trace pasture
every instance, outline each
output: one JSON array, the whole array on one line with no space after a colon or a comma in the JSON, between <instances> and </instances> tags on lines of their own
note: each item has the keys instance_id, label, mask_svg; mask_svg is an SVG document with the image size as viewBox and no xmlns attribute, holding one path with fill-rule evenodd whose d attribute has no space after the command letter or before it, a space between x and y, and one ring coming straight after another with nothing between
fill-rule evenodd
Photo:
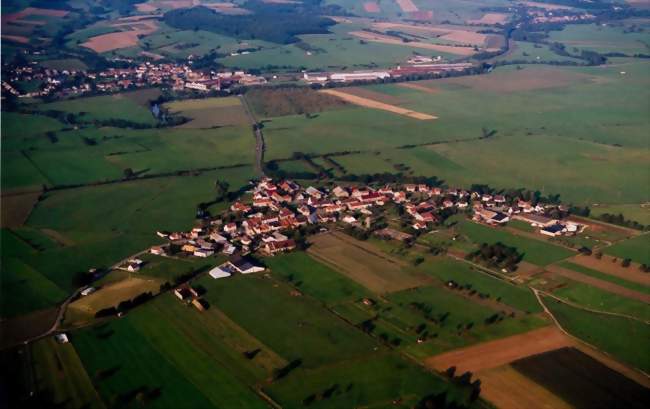
<instances>
[{"instance_id":1,"label":"pasture","mask_svg":"<svg viewBox=\"0 0 650 409\"><path fill-rule=\"evenodd\" d=\"M385 293L420 286L431 282L430 277L410 267L403 261L384 255L370 244L356 240L346 235L339 233L320 234L312 238L308 253L320 261L332 266L346 276L376 293Z\"/></svg>"},{"instance_id":2,"label":"pasture","mask_svg":"<svg viewBox=\"0 0 650 409\"><path fill-rule=\"evenodd\" d=\"M345 107L346 103L340 99L329 95L317 92L307 87L302 88L270 89L252 89L246 93L246 98L252 107L257 116L261 118L265 118L289 115L313 114L327 110Z\"/></svg>"},{"instance_id":3,"label":"pasture","mask_svg":"<svg viewBox=\"0 0 650 409\"><path fill-rule=\"evenodd\" d=\"M644 234L617 243L610 247L604 249L605 253L622 259L625 258L629 258L635 262L650 265L650 234Z\"/></svg>"},{"instance_id":4,"label":"pasture","mask_svg":"<svg viewBox=\"0 0 650 409\"><path fill-rule=\"evenodd\" d=\"M225 126L243 125L248 123L249 121L239 98L234 96L223 98L210 98L190 100L175 101L164 105L164 108L169 109L171 114L175 114L187 117L191 120L178 128L188 128L192 129L201 128L215 128Z\"/></svg>"},{"instance_id":5,"label":"pasture","mask_svg":"<svg viewBox=\"0 0 650 409\"><path fill-rule=\"evenodd\" d=\"M570 25L566 26L562 31L550 31L550 41L560 42L565 45L570 52L575 52L583 50L594 51L602 53L616 52L631 55L647 52L647 44L650 40L650 36L646 31L650 25L646 22L645 24L632 20L624 20L616 25L600 25L592 24ZM636 30L633 28L641 28L641 30Z\"/></svg>"},{"instance_id":6,"label":"pasture","mask_svg":"<svg viewBox=\"0 0 650 409\"><path fill-rule=\"evenodd\" d=\"M647 274L640 272L636 274L630 274L622 277L618 275L609 274L595 269L589 268L583 265L574 263L570 261L561 261L558 265L585 275L615 284L623 287L641 292L650 293L650 278ZM634 273L631 270L630 273Z\"/></svg>"},{"instance_id":7,"label":"pasture","mask_svg":"<svg viewBox=\"0 0 650 409\"><path fill-rule=\"evenodd\" d=\"M198 282L208 290L205 297L209 303L221 310L230 318L289 362L294 361L307 368L312 368L372 353L376 343L326 310L322 309L318 302L310 298L292 294L292 287L273 281L261 275L232 277L227 280L215 280L209 277L201 278Z\"/></svg>"},{"instance_id":8,"label":"pasture","mask_svg":"<svg viewBox=\"0 0 650 409\"><path fill-rule=\"evenodd\" d=\"M266 264L271 270L273 275L278 277L299 289L303 293L313 297L329 305L336 304L347 301L360 299L370 294L360 285L349 279L340 273L319 262L302 251L266 259Z\"/></svg>"},{"instance_id":9,"label":"pasture","mask_svg":"<svg viewBox=\"0 0 650 409\"><path fill-rule=\"evenodd\" d=\"M603 205L593 206L591 209L591 214L597 216L601 215L605 213L612 214L623 214L626 219L634 221L644 225L650 225L650 206L643 204L622 204L618 205Z\"/></svg>"},{"instance_id":10,"label":"pasture","mask_svg":"<svg viewBox=\"0 0 650 409\"><path fill-rule=\"evenodd\" d=\"M540 236L539 240L513 234L500 228L489 227L484 225L465 220L459 222L457 229L459 233L467 236L471 240L478 245L485 243L491 244L499 242L512 247L516 247L519 252L523 254L523 260L539 266L544 266L569 257L575 254L573 251L548 243Z\"/></svg>"},{"instance_id":11,"label":"pasture","mask_svg":"<svg viewBox=\"0 0 650 409\"><path fill-rule=\"evenodd\" d=\"M619 317L593 313L572 307L548 298L544 298L544 302L565 329L573 335L612 355L623 362L647 372L650 368L650 357L647 353L647 340L650 335L650 326L641 322Z\"/></svg>"}]
</instances>

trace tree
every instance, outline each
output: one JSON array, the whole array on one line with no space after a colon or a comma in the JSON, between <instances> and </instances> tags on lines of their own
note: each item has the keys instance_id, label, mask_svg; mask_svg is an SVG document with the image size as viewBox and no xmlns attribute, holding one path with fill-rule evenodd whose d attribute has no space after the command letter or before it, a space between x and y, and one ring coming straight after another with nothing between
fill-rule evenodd
<instances>
[{"instance_id":1,"label":"tree","mask_svg":"<svg viewBox=\"0 0 650 409\"><path fill-rule=\"evenodd\" d=\"M622 260L621 266L624 267L629 267L631 263L631 259L630 258L626 258Z\"/></svg>"},{"instance_id":2,"label":"tree","mask_svg":"<svg viewBox=\"0 0 650 409\"><path fill-rule=\"evenodd\" d=\"M126 168L125 170L124 168L123 174L125 179L129 179L135 176L135 175L134 171L130 168Z\"/></svg>"}]
</instances>

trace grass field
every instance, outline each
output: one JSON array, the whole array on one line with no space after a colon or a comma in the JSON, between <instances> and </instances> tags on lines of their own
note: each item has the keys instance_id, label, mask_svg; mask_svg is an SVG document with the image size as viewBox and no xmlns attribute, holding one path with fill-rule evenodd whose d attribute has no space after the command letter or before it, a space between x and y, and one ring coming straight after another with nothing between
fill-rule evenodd
<instances>
[{"instance_id":1,"label":"grass field","mask_svg":"<svg viewBox=\"0 0 650 409\"><path fill-rule=\"evenodd\" d=\"M626 219L632 220L644 225L650 225L650 206L645 206L637 204L623 204L621 205L599 205L591 208L591 214L597 216L605 213L614 214L623 214Z\"/></svg>"},{"instance_id":2,"label":"grass field","mask_svg":"<svg viewBox=\"0 0 650 409\"><path fill-rule=\"evenodd\" d=\"M37 393L54 404L72 408L79 408L83 407L100 409L105 407L94 388L88 375L72 344L59 344L51 337L47 337L30 345L34 377Z\"/></svg>"},{"instance_id":3,"label":"grass field","mask_svg":"<svg viewBox=\"0 0 650 409\"><path fill-rule=\"evenodd\" d=\"M609 274L567 261L557 263L562 267L567 268L586 275L602 280L633 290L645 293L650 293L650 287L641 283L624 279L624 278Z\"/></svg>"},{"instance_id":4,"label":"grass field","mask_svg":"<svg viewBox=\"0 0 650 409\"><path fill-rule=\"evenodd\" d=\"M190 118L191 121L180 126L180 128L212 128L224 126L240 125L247 124L249 120L244 110L238 97L228 97L224 98L211 98L192 100L175 101L164 105L164 107L169 109L172 114L178 114Z\"/></svg>"},{"instance_id":5,"label":"grass field","mask_svg":"<svg viewBox=\"0 0 650 409\"><path fill-rule=\"evenodd\" d=\"M79 115L81 120L86 121L115 119L116 118L144 124L154 125L157 121L147 107L137 102L131 98L130 93L124 93L112 95L80 98L71 100L50 103L41 105L39 109L46 110L55 110L73 113ZM132 93L140 92L139 90Z\"/></svg>"},{"instance_id":6,"label":"grass field","mask_svg":"<svg viewBox=\"0 0 650 409\"><path fill-rule=\"evenodd\" d=\"M347 301L360 299L369 295L365 288L304 253L300 252L295 252L266 260L267 265L271 268L273 275L277 276L298 288L302 292L319 300L329 305L336 304Z\"/></svg>"},{"instance_id":7,"label":"grass field","mask_svg":"<svg viewBox=\"0 0 650 409\"><path fill-rule=\"evenodd\" d=\"M644 234L630 239L619 242L612 246L604 249L605 253L621 258L629 258L636 262L648 265L650 265L650 235Z\"/></svg>"},{"instance_id":8,"label":"grass field","mask_svg":"<svg viewBox=\"0 0 650 409\"><path fill-rule=\"evenodd\" d=\"M198 282L207 289L206 299L213 305L220 309L239 325L272 349L288 361L300 360L304 367L311 368L371 353L376 343L329 312L322 309L315 300L291 294L291 287L278 284L262 276L234 276L226 280L214 280L208 277L202 279Z\"/></svg>"},{"instance_id":9,"label":"grass field","mask_svg":"<svg viewBox=\"0 0 650 409\"><path fill-rule=\"evenodd\" d=\"M592 313L574 308L545 297L544 302L565 329L572 334L601 349L628 364L647 372L650 368L650 357L647 352L647 341L650 336L650 326L630 319L615 317Z\"/></svg>"},{"instance_id":10,"label":"grass field","mask_svg":"<svg viewBox=\"0 0 650 409\"><path fill-rule=\"evenodd\" d=\"M550 31L550 41L555 41L564 44L569 52L585 50L594 51L602 53L617 52L632 55L639 53L647 53L650 40L650 35L646 32L650 24L641 24L633 23L623 20L619 26L609 25L584 24L582 25L568 25L562 31ZM624 32L633 25L642 28L642 32Z\"/></svg>"},{"instance_id":11,"label":"grass field","mask_svg":"<svg viewBox=\"0 0 650 409\"><path fill-rule=\"evenodd\" d=\"M460 233L466 235L477 244L486 243L490 244L500 242L509 246L516 247L519 252L524 254L523 260L538 265L543 266L570 257L576 253L561 247L546 242L542 239L538 240L515 235L502 229L490 227L464 220L459 223L458 228Z\"/></svg>"}]
</instances>

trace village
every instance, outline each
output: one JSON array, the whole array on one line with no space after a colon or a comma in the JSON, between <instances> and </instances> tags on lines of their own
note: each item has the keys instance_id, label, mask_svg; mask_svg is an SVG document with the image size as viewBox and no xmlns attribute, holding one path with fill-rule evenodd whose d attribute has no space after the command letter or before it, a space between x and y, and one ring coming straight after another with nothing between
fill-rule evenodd
<instances>
[{"instance_id":1,"label":"village","mask_svg":"<svg viewBox=\"0 0 650 409\"><path fill-rule=\"evenodd\" d=\"M209 258L221 252L230 259L209 271L209 275L217 280L236 274L246 274L264 271L249 255L267 257L305 247L305 232L315 234L327 232L331 229L356 229L397 241L410 241L416 236L432 230L443 221L444 214L463 212L477 222L497 228L511 220L518 220L530 224L539 234L552 237L576 235L584 230L585 226L553 215L567 210L562 205L534 203L518 198L497 194L493 195L460 189L445 188L420 184L386 185L380 188L365 186L335 186L330 189L309 186L305 188L290 180L275 182L269 178L262 178L246 196L250 200L237 200L222 215L200 219L196 227L187 232L156 232L158 236L169 242L148 249L152 255ZM377 222L390 204L397 209L407 227L401 231ZM143 261L132 257L117 268L136 273L143 265ZM182 291L176 294L181 300L191 296Z\"/></svg>"}]
</instances>

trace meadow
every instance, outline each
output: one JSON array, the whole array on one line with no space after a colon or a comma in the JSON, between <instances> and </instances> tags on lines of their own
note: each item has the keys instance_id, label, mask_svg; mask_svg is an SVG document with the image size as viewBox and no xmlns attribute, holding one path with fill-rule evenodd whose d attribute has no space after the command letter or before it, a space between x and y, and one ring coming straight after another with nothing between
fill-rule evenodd
<instances>
[{"instance_id":1,"label":"meadow","mask_svg":"<svg viewBox=\"0 0 650 409\"><path fill-rule=\"evenodd\" d=\"M223 98L210 98L190 100L175 101L164 105L165 108L169 109L171 114L177 114L189 118L190 121L179 126L179 128L215 128L225 126L242 125L247 124L249 120L239 98L234 96Z\"/></svg>"},{"instance_id":2,"label":"meadow","mask_svg":"<svg viewBox=\"0 0 650 409\"><path fill-rule=\"evenodd\" d=\"M286 285L281 285L261 276L233 276L227 280L214 280L208 276L197 281L208 290L205 297L209 303L220 309L239 325L262 342L270 347L289 362L299 360L302 366L310 368L372 353L376 343L329 312L321 308L318 302L309 298L291 294L292 288Z\"/></svg>"},{"instance_id":3,"label":"meadow","mask_svg":"<svg viewBox=\"0 0 650 409\"><path fill-rule=\"evenodd\" d=\"M560 31L551 31L549 40L561 43L565 45L568 51L573 52L580 50L585 50L594 51L602 53L608 53L612 52L630 55L647 53L648 49L647 45L650 40L650 35L646 32L650 26L647 22L643 23L638 20L624 20L618 23L601 25L592 24L570 25L565 27Z\"/></svg>"},{"instance_id":4,"label":"meadow","mask_svg":"<svg viewBox=\"0 0 650 409\"><path fill-rule=\"evenodd\" d=\"M650 206L635 204L622 204L618 205L599 205L591 208L591 214L597 216L605 213L612 214L624 214L627 219L632 220L644 225L650 225Z\"/></svg>"},{"instance_id":5,"label":"meadow","mask_svg":"<svg viewBox=\"0 0 650 409\"><path fill-rule=\"evenodd\" d=\"M650 244L650 235L645 234L619 242L610 247L604 248L604 253L621 258L629 258L636 262L648 265L650 265L650 251L648 251Z\"/></svg>"},{"instance_id":6,"label":"meadow","mask_svg":"<svg viewBox=\"0 0 650 409\"><path fill-rule=\"evenodd\" d=\"M628 319L592 313L575 308L548 298L544 298L544 302L563 327L572 334L597 347L626 363L647 372L650 368L650 357L647 353L647 340L650 335L650 326L641 322Z\"/></svg>"},{"instance_id":7,"label":"meadow","mask_svg":"<svg viewBox=\"0 0 650 409\"><path fill-rule=\"evenodd\" d=\"M569 257L575 254L573 251L548 243L542 237L538 240L516 235L499 228L490 227L465 220L459 222L457 229L460 233L467 236L478 245L485 243L491 244L499 242L512 247L516 247L519 253L523 253L523 260L541 266L547 265Z\"/></svg>"},{"instance_id":8,"label":"meadow","mask_svg":"<svg viewBox=\"0 0 650 409\"><path fill-rule=\"evenodd\" d=\"M628 280L615 275L609 274L567 261L561 261L558 265L591 277L610 282L617 285L633 290L645 293L650 295L650 287L647 286L638 282Z\"/></svg>"}]
</instances>

